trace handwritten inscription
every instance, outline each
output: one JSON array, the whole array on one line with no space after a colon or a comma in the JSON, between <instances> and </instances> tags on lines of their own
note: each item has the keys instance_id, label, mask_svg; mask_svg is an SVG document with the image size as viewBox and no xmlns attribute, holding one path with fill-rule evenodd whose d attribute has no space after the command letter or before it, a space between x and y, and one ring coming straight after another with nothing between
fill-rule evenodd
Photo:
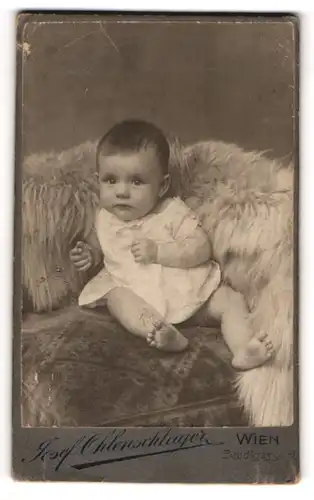
<instances>
[{"instance_id":1,"label":"handwritten inscription","mask_svg":"<svg viewBox=\"0 0 314 500\"><path fill-rule=\"evenodd\" d=\"M52 465L52 467L56 472L63 466L68 466L80 470L103 465L115 462L119 462L144 457L162 454L180 452L196 448L207 446L220 446L225 443L221 441L212 441L202 429L197 432L179 432L172 429L158 431L148 435L144 438L136 439L128 439L127 434L127 429L116 430L116 429L105 434L100 434L84 435L72 443L67 447L62 446L60 437L55 437L41 442L35 452L28 458L23 457L22 462L29 463L41 461L47 463L48 460Z\"/></svg>"}]
</instances>

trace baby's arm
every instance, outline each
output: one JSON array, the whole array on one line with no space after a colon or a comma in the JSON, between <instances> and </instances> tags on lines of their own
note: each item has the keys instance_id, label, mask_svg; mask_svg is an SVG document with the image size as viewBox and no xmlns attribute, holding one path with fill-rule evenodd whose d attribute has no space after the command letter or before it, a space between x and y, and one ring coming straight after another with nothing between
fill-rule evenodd
<instances>
[{"instance_id":1,"label":"baby's arm","mask_svg":"<svg viewBox=\"0 0 314 500\"><path fill-rule=\"evenodd\" d=\"M188 268L192 268L201 265L210 260L212 254L211 247L208 237L204 229L199 224L191 234L183 237L178 234L176 240L170 242L157 244L157 263L167 267Z\"/></svg>"}]
</instances>

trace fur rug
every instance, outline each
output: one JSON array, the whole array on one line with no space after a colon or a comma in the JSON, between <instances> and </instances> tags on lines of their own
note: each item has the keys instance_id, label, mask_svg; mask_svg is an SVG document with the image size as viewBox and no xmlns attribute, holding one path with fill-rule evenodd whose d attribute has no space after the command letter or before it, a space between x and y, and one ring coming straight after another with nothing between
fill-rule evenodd
<instances>
[{"instance_id":1,"label":"fur rug","mask_svg":"<svg viewBox=\"0 0 314 500\"><path fill-rule=\"evenodd\" d=\"M238 375L238 394L250 416L252 425L261 426L291 425L293 418L293 258L293 167L271 159L259 152L245 152L236 145L209 141L185 147L173 141L171 160L174 194L181 196L200 216L213 244L215 258L221 263L225 281L245 295L252 313L254 332L267 331L277 352L274 360L261 367ZM39 312L60 308L77 296L89 275L80 276L70 263L68 253L70 247L79 239L87 240L93 229L93 211L98 199L97 186L97 175L94 170L95 144L88 142L62 153L36 154L26 158L23 168L23 278L24 304L31 303L32 309Z\"/></svg>"}]
</instances>

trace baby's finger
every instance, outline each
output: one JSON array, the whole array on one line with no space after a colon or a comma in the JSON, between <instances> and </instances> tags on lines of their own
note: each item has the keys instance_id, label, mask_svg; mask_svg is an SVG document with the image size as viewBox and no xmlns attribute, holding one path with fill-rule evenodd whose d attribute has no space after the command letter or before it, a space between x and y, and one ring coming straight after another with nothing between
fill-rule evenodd
<instances>
[{"instance_id":1,"label":"baby's finger","mask_svg":"<svg viewBox=\"0 0 314 500\"><path fill-rule=\"evenodd\" d=\"M69 253L71 254L69 255L80 255L81 253L81 249L79 249L75 247L71 249Z\"/></svg>"},{"instance_id":2,"label":"baby's finger","mask_svg":"<svg viewBox=\"0 0 314 500\"><path fill-rule=\"evenodd\" d=\"M141 249L136 249L133 251L133 255L136 256L141 256L143 255L143 251L142 253Z\"/></svg>"},{"instance_id":3,"label":"baby's finger","mask_svg":"<svg viewBox=\"0 0 314 500\"><path fill-rule=\"evenodd\" d=\"M74 262L78 262L83 261L88 259L90 257L87 255L77 254L73 254L70 256L72 261Z\"/></svg>"},{"instance_id":4,"label":"baby's finger","mask_svg":"<svg viewBox=\"0 0 314 500\"><path fill-rule=\"evenodd\" d=\"M87 250L84 250L84 251L80 253L81 258L84 259L90 259L91 257L91 252Z\"/></svg>"},{"instance_id":5,"label":"baby's finger","mask_svg":"<svg viewBox=\"0 0 314 500\"><path fill-rule=\"evenodd\" d=\"M135 243L134 241L131 245L131 248L134 249L139 248L140 246L140 244L137 240Z\"/></svg>"},{"instance_id":6,"label":"baby's finger","mask_svg":"<svg viewBox=\"0 0 314 500\"><path fill-rule=\"evenodd\" d=\"M91 262L88 258L87 260L82 261L75 264L77 268L77 269L82 270L83 270L92 263Z\"/></svg>"},{"instance_id":7,"label":"baby's finger","mask_svg":"<svg viewBox=\"0 0 314 500\"><path fill-rule=\"evenodd\" d=\"M76 246L70 250L70 254L71 253L79 254L83 252L82 251L83 249L79 247Z\"/></svg>"},{"instance_id":8,"label":"baby's finger","mask_svg":"<svg viewBox=\"0 0 314 500\"><path fill-rule=\"evenodd\" d=\"M86 264L86 263L91 261L92 260L88 257L84 257L86 258L79 257L81 258L75 260L74 263L79 266L82 266Z\"/></svg>"},{"instance_id":9,"label":"baby's finger","mask_svg":"<svg viewBox=\"0 0 314 500\"><path fill-rule=\"evenodd\" d=\"M135 251L134 254L134 255L141 256L145 255L145 252L142 251L142 249L139 249Z\"/></svg>"},{"instance_id":10,"label":"baby's finger","mask_svg":"<svg viewBox=\"0 0 314 500\"><path fill-rule=\"evenodd\" d=\"M88 263L83 266L84 267L80 267L78 268L79 270L80 271L86 271L90 268L91 264L89 261Z\"/></svg>"},{"instance_id":11,"label":"baby's finger","mask_svg":"<svg viewBox=\"0 0 314 500\"><path fill-rule=\"evenodd\" d=\"M139 254L135 255L134 258L135 262L142 262L143 260L143 256Z\"/></svg>"}]
</instances>

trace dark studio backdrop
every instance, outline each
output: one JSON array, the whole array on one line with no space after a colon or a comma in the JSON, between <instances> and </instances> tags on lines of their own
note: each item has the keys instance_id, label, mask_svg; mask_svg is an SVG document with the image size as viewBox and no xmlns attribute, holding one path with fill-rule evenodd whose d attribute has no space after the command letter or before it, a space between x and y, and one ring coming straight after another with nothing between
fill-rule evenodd
<instances>
[{"instance_id":1,"label":"dark studio backdrop","mask_svg":"<svg viewBox=\"0 0 314 500\"><path fill-rule=\"evenodd\" d=\"M45 24L31 23L25 27L25 39L27 43L26 62L23 66L23 138L24 154L41 151L60 150L100 136L114 123L125 118L136 117L153 121L169 133L175 134L185 143L212 138L236 143L247 149L269 150L269 154L277 157L290 156L293 151L293 129L294 48L291 35L292 26L287 23L237 23L219 24L135 22L81 23L71 21Z\"/></svg>"}]
</instances>

